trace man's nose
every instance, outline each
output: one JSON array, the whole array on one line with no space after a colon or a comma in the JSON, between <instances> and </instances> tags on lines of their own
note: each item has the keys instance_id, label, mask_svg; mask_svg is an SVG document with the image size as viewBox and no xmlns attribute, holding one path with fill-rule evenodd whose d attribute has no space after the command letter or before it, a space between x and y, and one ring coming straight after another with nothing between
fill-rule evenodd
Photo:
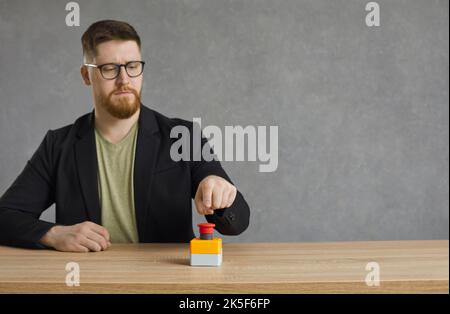
<instances>
[{"instance_id":1,"label":"man's nose","mask_svg":"<svg viewBox=\"0 0 450 314\"><path fill-rule=\"evenodd\" d=\"M126 71L125 67L121 66L119 69L119 74L117 78L117 83L119 83L121 85L125 85L129 83L129 77Z\"/></svg>"}]
</instances>

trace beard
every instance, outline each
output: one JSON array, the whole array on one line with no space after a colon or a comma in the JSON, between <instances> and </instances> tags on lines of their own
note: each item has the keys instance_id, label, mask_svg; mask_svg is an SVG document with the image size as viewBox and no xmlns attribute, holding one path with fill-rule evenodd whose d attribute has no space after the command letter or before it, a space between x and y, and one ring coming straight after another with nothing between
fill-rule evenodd
<instances>
[{"instance_id":1,"label":"beard","mask_svg":"<svg viewBox=\"0 0 450 314\"><path fill-rule=\"evenodd\" d=\"M107 97L100 102L101 106L111 115L116 118L121 119L125 119L129 118L139 109L141 100L140 99L141 93L131 88L121 88L111 92ZM114 93L121 92L126 92L130 92L134 95L114 95Z\"/></svg>"}]
</instances>

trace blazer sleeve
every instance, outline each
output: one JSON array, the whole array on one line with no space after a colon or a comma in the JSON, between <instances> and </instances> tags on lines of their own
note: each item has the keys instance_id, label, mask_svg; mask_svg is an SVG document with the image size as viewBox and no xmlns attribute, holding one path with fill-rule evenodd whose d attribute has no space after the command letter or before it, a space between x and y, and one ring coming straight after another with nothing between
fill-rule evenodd
<instances>
[{"instance_id":1,"label":"blazer sleeve","mask_svg":"<svg viewBox=\"0 0 450 314\"><path fill-rule=\"evenodd\" d=\"M39 220L41 213L54 203L54 184L52 158L52 149L53 143L52 136L52 132L48 131L44 139L25 167L20 174L0 199L0 244L4 245L31 248L46 248L39 243L42 236L56 224Z\"/></svg>"},{"instance_id":2,"label":"blazer sleeve","mask_svg":"<svg viewBox=\"0 0 450 314\"><path fill-rule=\"evenodd\" d=\"M248 228L250 216L250 210L248 205L241 192L238 190L235 200L231 206L227 208L219 209L215 210L213 215L204 215L207 221L216 225L215 229L223 235L239 235ZM200 161L191 161L192 192L192 198L194 198L198 187L201 181L206 177L210 175L215 175L223 178L234 185L229 177L222 167L219 161L215 160L209 161L205 161L202 156ZM202 136L202 152L205 145L209 146L207 140ZM211 148L208 149L212 152Z\"/></svg>"}]
</instances>

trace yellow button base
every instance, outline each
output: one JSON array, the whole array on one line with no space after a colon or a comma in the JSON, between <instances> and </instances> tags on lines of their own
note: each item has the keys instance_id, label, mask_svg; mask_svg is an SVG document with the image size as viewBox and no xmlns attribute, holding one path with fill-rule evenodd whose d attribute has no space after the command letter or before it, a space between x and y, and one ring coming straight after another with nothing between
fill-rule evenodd
<instances>
[{"instance_id":1,"label":"yellow button base","mask_svg":"<svg viewBox=\"0 0 450 314\"><path fill-rule=\"evenodd\" d=\"M215 238L211 240L204 240L197 238L195 238L190 241L190 250L191 254L218 254L222 252L222 239L220 238Z\"/></svg>"}]
</instances>

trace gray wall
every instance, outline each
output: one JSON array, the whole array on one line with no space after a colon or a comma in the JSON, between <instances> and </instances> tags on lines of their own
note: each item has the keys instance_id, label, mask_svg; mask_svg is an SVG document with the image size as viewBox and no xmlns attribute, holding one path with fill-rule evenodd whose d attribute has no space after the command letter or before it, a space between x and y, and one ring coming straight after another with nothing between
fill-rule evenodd
<instances>
[{"instance_id":1,"label":"gray wall","mask_svg":"<svg viewBox=\"0 0 450 314\"><path fill-rule=\"evenodd\" d=\"M449 0L378 1L381 9L381 27L370 28L365 25L365 1L349 0L255 0L77 1L81 8L81 27L65 26L65 1L0 1L0 194L4 192L20 172L48 130L64 126L92 109L89 89L83 86L79 74L81 59L80 37L89 24L97 20L107 18L125 20L134 25L142 37L144 57L147 61L143 103L168 116L186 118L201 117L204 125L279 125L279 166L275 173L260 173L256 162L226 162L224 166L250 204L252 212L250 229L237 238L225 237L225 241L310 241L420 239L448 239L449 231L449 53ZM54 212L51 207L42 218L52 220Z\"/></svg>"}]
</instances>

